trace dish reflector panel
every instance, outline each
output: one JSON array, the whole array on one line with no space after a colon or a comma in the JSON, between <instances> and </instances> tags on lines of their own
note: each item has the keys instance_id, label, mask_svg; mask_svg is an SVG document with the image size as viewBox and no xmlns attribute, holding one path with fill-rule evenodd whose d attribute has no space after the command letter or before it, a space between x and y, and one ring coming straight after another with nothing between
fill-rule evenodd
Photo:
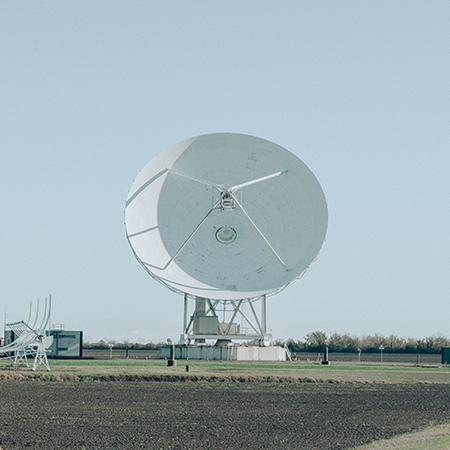
<instances>
[{"instance_id":1,"label":"dish reflector panel","mask_svg":"<svg viewBox=\"0 0 450 450\"><path fill-rule=\"evenodd\" d=\"M300 277L316 259L323 245L326 235L328 216L326 201L317 179L304 163L289 151L267 140L247 135L227 133L217 133L188 139L168 148L156 156L143 168L132 185L126 202L125 221L127 236L136 257L152 276L173 290L201 297L222 300L249 298L276 293Z\"/></svg>"}]
</instances>

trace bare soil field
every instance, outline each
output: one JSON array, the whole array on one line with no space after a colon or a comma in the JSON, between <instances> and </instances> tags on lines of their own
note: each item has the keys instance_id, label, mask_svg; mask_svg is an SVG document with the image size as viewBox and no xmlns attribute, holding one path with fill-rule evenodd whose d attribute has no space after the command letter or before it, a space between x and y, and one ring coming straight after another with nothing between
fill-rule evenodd
<instances>
[{"instance_id":1,"label":"bare soil field","mask_svg":"<svg viewBox=\"0 0 450 450\"><path fill-rule=\"evenodd\" d=\"M368 442L391 437L423 428L429 425L450 422L448 403L450 385L418 383L395 384L351 382L343 383L217 382L182 382L128 381L105 382L83 381L0 381L0 446L3 450L22 449L140 449L300 449L311 450L348 449Z\"/></svg>"}]
</instances>

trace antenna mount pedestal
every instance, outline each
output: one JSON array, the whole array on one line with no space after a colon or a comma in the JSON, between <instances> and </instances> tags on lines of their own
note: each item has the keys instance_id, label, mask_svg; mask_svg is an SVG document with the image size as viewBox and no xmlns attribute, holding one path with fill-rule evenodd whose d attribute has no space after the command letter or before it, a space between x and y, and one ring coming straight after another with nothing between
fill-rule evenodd
<instances>
[{"instance_id":1,"label":"antenna mount pedestal","mask_svg":"<svg viewBox=\"0 0 450 450\"><path fill-rule=\"evenodd\" d=\"M207 340L214 340L216 346L224 346L236 341L252 341L253 345L264 346L270 345L272 338L266 327L266 296L237 300L215 300L184 294L184 317L183 332L180 338L180 344L186 345L199 344L205 344ZM189 313L189 300L193 300L195 306L188 322L187 318ZM255 306L260 302L260 309L259 314Z\"/></svg>"}]
</instances>

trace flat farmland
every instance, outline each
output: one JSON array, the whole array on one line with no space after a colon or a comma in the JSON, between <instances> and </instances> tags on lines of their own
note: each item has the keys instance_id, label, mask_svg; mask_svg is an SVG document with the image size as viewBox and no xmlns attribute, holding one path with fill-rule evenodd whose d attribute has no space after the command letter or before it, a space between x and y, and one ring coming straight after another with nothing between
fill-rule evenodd
<instances>
[{"instance_id":1,"label":"flat farmland","mask_svg":"<svg viewBox=\"0 0 450 450\"><path fill-rule=\"evenodd\" d=\"M62 448L67 449L217 449L349 449L359 445L413 431L429 425L450 422L448 403L450 385L434 384L344 384L321 383L209 383L129 382L89 382L1 381L0 426L0 447L5 450Z\"/></svg>"},{"instance_id":2,"label":"flat farmland","mask_svg":"<svg viewBox=\"0 0 450 450\"><path fill-rule=\"evenodd\" d=\"M328 366L303 362L262 363L206 361L178 361L177 367L168 367L165 361L132 358L105 360L50 360L51 372L0 366L0 444L1 450L62 448L67 449L267 449L301 449L310 450L349 449L412 432L434 425L449 423L450 371L448 367L414 367L403 363L384 365L335 362ZM447 445L434 449L447 449Z\"/></svg>"}]
</instances>

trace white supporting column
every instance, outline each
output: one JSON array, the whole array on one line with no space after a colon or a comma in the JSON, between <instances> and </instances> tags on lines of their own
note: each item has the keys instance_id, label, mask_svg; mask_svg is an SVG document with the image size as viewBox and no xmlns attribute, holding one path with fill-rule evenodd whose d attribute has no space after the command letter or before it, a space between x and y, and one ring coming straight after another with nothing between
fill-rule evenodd
<instances>
[{"instance_id":1,"label":"white supporting column","mask_svg":"<svg viewBox=\"0 0 450 450\"><path fill-rule=\"evenodd\" d=\"M262 297L261 304L261 321L263 334L265 335L267 330L266 321L266 296L265 293Z\"/></svg>"},{"instance_id":2,"label":"white supporting column","mask_svg":"<svg viewBox=\"0 0 450 450\"><path fill-rule=\"evenodd\" d=\"M187 334L187 327L188 309L188 295L186 292L184 295L184 309L183 328L183 333L186 334Z\"/></svg>"}]
</instances>

